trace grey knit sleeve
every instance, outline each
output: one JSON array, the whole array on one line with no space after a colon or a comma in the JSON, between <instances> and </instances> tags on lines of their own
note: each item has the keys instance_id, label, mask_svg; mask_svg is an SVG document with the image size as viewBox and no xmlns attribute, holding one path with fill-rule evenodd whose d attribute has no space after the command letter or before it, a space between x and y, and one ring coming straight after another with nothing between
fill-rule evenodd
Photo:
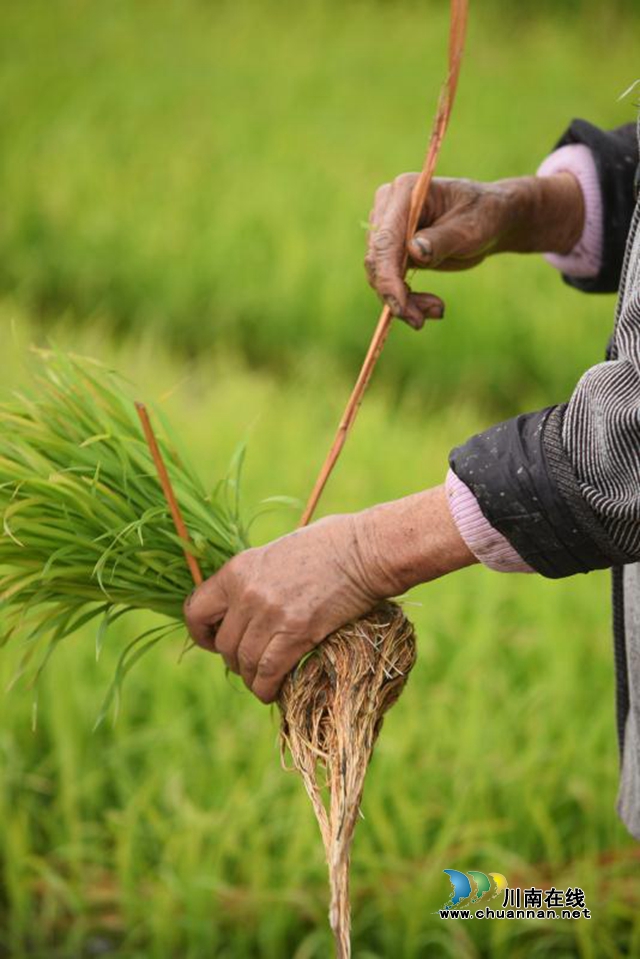
<instances>
[{"instance_id":1,"label":"grey knit sleeve","mask_svg":"<svg viewBox=\"0 0 640 959\"><path fill-rule=\"evenodd\" d=\"M635 211L623 269L623 275L614 331L607 361L590 368L581 378L563 414L561 430L562 446L574 469L581 496L599 520L611 541L625 555L635 560L640 559L640 251L640 209Z\"/></svg>"}]
</instances>

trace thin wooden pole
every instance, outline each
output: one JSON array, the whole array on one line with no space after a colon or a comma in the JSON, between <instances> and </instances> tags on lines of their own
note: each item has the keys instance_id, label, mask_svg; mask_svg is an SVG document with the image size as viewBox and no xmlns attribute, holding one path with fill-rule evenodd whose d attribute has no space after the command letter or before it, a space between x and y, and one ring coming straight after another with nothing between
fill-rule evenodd
<instances>
[{"instance_id":1,"label":"thin wooden pole","mask_svg":"<svg viewBox=\"0 0 640 959\"><path fill-rule=\"evenodd\" d=\"M347 438L356 417L370 379L389 332L392 316L390 308L385 306L380 316L361 369L343 414L328 455L322 467L300 521L300 527L307 525L311 519L318 502Z\"/></svg>"},{"instance_id":2,"label":"thin wooden pole","mask_svg":"<svg viewBox=\"0 0 640 959\"><path fill-rule=\"evenodd\" d=\"M185 544L189 546L191 541L178 504L149 416L146 406L141 402L136 402L135 406L142 426L145 437L155 464L161 486L169 507L176 531ZM186 547L183 552L196 587L203 583L203 576L197 560Z\"/></svg>"},{"instance_id":3,"label":"thin wooden pole","mask_svg":"<svg viewBox=\"0 0 640 959\"><path fill-rule=\"evenodd\" d=\"M416 232L434 172L437 160L448 124L455 97L463 51L468 13L468 0L451 0L451 18L450 22L448 75L441 91L422 170L412 192L407 231L407 244ZM315 511L319 500L352 428L365 393L390 329L392 318L391 310L385 305L380 315L363 364L341 419L329 452L322 466L300 521L301 528L309 523ZM406 272L409 252L405 250L402 271L403 277Z\"/></svg>"}]
</instances>

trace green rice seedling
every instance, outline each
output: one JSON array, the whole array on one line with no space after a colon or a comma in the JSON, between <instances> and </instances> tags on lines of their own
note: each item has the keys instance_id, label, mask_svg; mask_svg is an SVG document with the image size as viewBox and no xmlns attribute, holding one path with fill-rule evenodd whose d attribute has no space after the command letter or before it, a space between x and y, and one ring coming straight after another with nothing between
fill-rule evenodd
<instances>
[{"instance_id":1,"label":"green rice seedling","mask_svg":"<svg viewBox=\"0 0 640 959\"><path fill-rule=\"evenodd\" d=\"M135 638L121 655L109 702L116 695L124 675L145 651L181 625L183 601L194 585L185 558L185 548L194 556L205 577L212 574L247 544L247 533L240 517L238 487L241 453L230 476L208 492L192 468L176 451L165 430L157 440L191 541L188 545L178 535L133 403L120 377L93 360L38 350L34 388L0 406L0 581L2 644L15 637L25 645L20 670L37 676L59 642L92 619L101 618L95 643L98 655L109 624L131 610L142 609L161 614L169 620Z\"/></svg>"}]
</instances>

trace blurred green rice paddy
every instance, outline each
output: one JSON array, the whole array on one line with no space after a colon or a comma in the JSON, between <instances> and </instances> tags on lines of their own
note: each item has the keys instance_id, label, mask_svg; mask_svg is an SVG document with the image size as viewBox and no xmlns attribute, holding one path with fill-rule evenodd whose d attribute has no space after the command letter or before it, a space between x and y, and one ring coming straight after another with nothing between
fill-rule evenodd
<instances>
[{"instance_id":1,"label":"blurred green rice paddy","mask_svg":"<svg viewBox=\"0 0 640 959\"><path fill-rule=\"evenodd\" d=\"M0 197L0 326L4 331L3 388L20 385L27 343L45 340L110 361L136 384L140 398L161 403L205 476L220 475L241 438L249 442L244 494L250 504L274 493L305 497L319 468L378 310L361 268L367 211L377 184L420 163L444 60L446 5L440 2L258 3L9 0L0 10ZM354 954L359 959L613 957L640 954L639 850L614 816L617 764L606 572L556 582L473 569L414 591L406 600L419 634L419 662L402 699L388 719L370 770L353 856ZM37 732L31 730L33 692L19 683L0 698L0 956L15 959L174 959L319 959L330 954L325 868L312 812L299 780L278 769L277 716L256 702L205 653L191 652L179 666L180 638L153 651L128 680L118 724L91 731L119 649L141 621L115 625L96 664L91 630L67 642L54 658L39 690ZM613 297L583 297L563 285L546 263L507 256L471 274L421 279L448 300L447 320L419 334L396 326L349 445L323 502L324 512L356 509L442 481L450 448L501 416L566 399L583 368L601 359L614 308ZM531 172L574 114L609 126L636 118L632 101L615 99L636 77L637 40L618 5L495 3L475 4L458 101L440 172L487 178ZM591 921L444 922L435 914L449 893L444 868L500 871L516 886L583 887ZM285 512L265 518L255 532L257 543L292 528L297 515ZM12 677L20 651L7 647L0 658L1 687Z\"/></svg>"}]
</instances>

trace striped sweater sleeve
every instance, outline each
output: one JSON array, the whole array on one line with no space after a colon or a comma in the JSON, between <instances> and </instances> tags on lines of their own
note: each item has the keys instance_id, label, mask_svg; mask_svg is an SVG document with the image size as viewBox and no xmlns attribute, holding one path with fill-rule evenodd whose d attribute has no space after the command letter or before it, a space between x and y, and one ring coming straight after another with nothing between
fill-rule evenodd
<instances>
[{"instance_id":1,"label":"striped sweater sleeve","mask_svg":"<svg viewBox=\"0 0 640 959\"><path fill-rule=\"evenodd\" d=\"M600 519L606 532L621 553L633 560L640 560L640 255L640 206L634 217L625 268L625 280L618 306L615 331L608 360L591 368L583 375L562 416L561 441L575 472L579 494Z\"/></svg>"}]
</instances>

